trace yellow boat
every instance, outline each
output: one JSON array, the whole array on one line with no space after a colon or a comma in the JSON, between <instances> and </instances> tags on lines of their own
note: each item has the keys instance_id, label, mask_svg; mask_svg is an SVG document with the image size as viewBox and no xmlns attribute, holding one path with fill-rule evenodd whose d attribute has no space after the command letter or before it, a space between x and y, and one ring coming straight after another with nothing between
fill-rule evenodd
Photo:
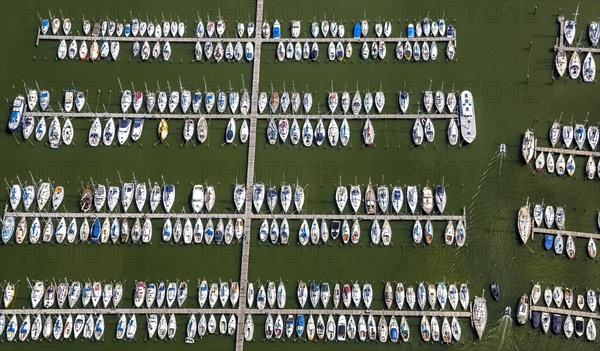
<instances>
[{"instance_id":1,"label":"yellow boat","mask_svg":"<svg viewBox=\"0 0 600 351\"><path fill-rule=\"evenodd\" d=\"M159 140L162 142L167 138L168 134L168 124L167 122L164 118L160 120L158 127L158 132Z\"/></svg>"}]
</instances>

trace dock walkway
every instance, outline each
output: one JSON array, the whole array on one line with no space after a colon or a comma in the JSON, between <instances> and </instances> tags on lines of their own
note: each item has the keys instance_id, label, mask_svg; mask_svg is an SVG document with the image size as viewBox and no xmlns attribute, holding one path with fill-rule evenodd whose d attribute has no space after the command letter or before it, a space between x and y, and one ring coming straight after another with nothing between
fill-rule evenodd
<instances>
[{"instance_id":1,"label":"dock walkway","mask_svg":"<svg viewBox=\"0 0 600 351\"><path fill-rule=\"evenodd\" d=\"M532 234L551 234L555 235L559 234L564 235L569 235L573 237L587 238L591 238L596 240L600 240L600 233L589 233L573 231L562 230L537 227L532 229Z\"/></svg>"},{"instance_id":2,"label":"dock walkway","mask_svg":"<svg viewBox=\"0 0 600 351\"><path fill-rule=\"evenodd\" d=\"M592 319L600 319L600 313L596 312L576 310L577 309L552 308L554 307L539 306L533 305L529 307L531 311L536 311L549 313L553 314L570 315L576 317L580 317Z\"/></svg>"},{"instance_id":3,"label":"dock walkway","mask_svg":"<svg viewBox=\"0 0 600 351\"><path fill-rule=\"evenodd\" d=\"M596 157L600 157L600 151L592 151L573 149L560 148L542 147L536 146L535 149L536 152L540 152L560 154L565 154L577 156Z\"/></svg>"},{"instance_id":4,"label":"dock walkway","mask_svg":"<svg viewBox=\"0 0 600 351\"><path fill-rule=\"evenodd\" d=\"M295 118L300 119L332 119L345 118L349 120L363 120L367 119L376 120L411 120L429 118L434 120L439 119L457 119L459 115L446 113L440 114L436 113L428 114L360 114L356 115L352 114L287 114L281 115L263 114L253 113L248 115L227 113L219 114L168 113L120 113L116 112L112 113L74 112L65 113L63 112L46 112L32 111L34 112L24 112L24 116L52 118L90 119L97 118L126 118L133 119L137 118L148 119L173 119L177 120L194 119L198 119L203 116L206 119L231 119L269 120L272 118L280 119L284 118L291 119ZM256 90L256 97L260 93ZM255 83L253 78L253 85Z\"/></svg>"},{"instance_id":5,"label":"dock walkway","mask_svg":"<svg viewBox=\"0 0 600 351\"><path fill-rule=\"evenodd\" d=\"M244 236L242 243L241 263L240 270L240 288L239 307L237 313L237 320L238 324L236 336L235 351L243 351L244 347L244 328L247 299L246 295L247 289L251 240L251 236L252 200L252 192L255 174L256 141L258 114L258 100L260 84L261 53L262 43L260 36L261 31L258 25L255 31L254 43L255 49L253 65L251 93L251 111L254 111L253 117L250 118L247 167L246 174L246 191ZM256 0L256 23L262 23L264 8L263 0Z\"/></svg>"}]
</instances>

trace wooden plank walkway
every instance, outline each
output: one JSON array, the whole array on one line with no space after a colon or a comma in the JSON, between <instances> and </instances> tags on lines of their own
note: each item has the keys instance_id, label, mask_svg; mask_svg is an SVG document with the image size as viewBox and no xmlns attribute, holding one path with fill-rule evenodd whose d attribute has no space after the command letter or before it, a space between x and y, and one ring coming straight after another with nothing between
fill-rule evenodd
<instances>
[{"instance_id":1,"label":"wooden plank walkway","mask_svg":"<svg viewBox=\"0 0 600 351\"><path fill-rule=\"evenodd\" d=\"M240 268L240 286L239 307L237 317L238 327L237 327L235 351L243 351L244 347L244 328L247 300L246 291L247 293L250 248L251 240L252 196L252 192L254 181L254 171L255 167L256 147L257 122L258 116L258 100L260 84L260 77L262 41L260 39L260 25L255 30L254 44L255 50L254 54L251 93L251 109L254 113L250 119L248 147L248 154L246 176L246 194L244 235L242 245L242 250ZM264 8L263 0L256 0L256 19L255 23L262 23Z\"/></svg>"},{"instance_id":2,"label":"wooden plank walkway","mask_svg":"<svg viewBox=\"0 0 600 351\"><path fill-rule=\"evenodd\" d=\"M287 218L289 220L310 220L314 219L337 220L363 220L414 221L419 220L423 221L427 220L438 221L457 221L462 220L465 224L466 220L466 216L463 208L463 215L422 215L382 214L373 215L361 214L302 214L264 213L259 214L221 213L144 213L127 212L125 213L120 212L98 213L92 212L84 213L46 212L34 211L30 212L16 211L8 211L8 204L4 213L4 217L11 216L18 218L39 218L50 219L70 218L83 219L106 218L115 219L144 219L146 218L159 220L174 219L236 219L241 218L245 219L249 227L250 220L277 219ZM535 228L540 232L543 228ZM561 231L561 234L567 232Z\"/></svg>"},{"instance_id":3,"label":"wooden plank walkway","mask_svg":"<svg viewBox=\"0 0 600 351\"><path fill-rule=\"evenodd\" d=\"M359 214L288 214L270 213L268 214L256 214L252 215L252 219L278 219L285 218L289 220L310 220L314 219L337 220L347 220L351 221L356 220L366 220L364 221L375 220L402 221L430 220L435 221L458 221L460 220L465 221L466 219L465 215L423 215L379 214L375 215Z\"/></svg>"},{"instance_id":4,"label":"wooden plank walkway","mask_svg":"<svg viewBox=\"0 0 600 351\"><path fill-rule=\"evenodd\" d=\"M600 319L600 312L583 311L574 309L555 308L551 307L531 305L529 310L534 311L545 312L553 314L570 315L576 317L581 317L591 319Z\"/></svg>"},{"instance_id":5,"label":"wooden plank walkway","mask_svg":"<svg viewBox=\"0 0 600 351\"><path fill-rule=\"evenodd\" d=\"M598 47L594 48L590 47L565 46L565 41L564 30L565 20L564 16L560 15L557 20L560 26L559 35L557 38L556 43L554 47L555 52L560 51L571 52L576 51L579 53L586 53L590 52L594 54L600 53L600 48ZM587 35L587 30L585 32Z\"/></svg>"},{"instance_id":6,"label":"wooden plank walkway","mask_svg":"<svg viewBox=\"0 0 600 351\"><path fill-rule=\"evenodd\" d=\"M301 42L318 43L341 42L345 44L349 42L358 44L376 42L395 43L408 41L413 42L448 42L456 39L452 37L431 37L416 37L412 38L402 37L383 37L379 38L373 37L363 37L359 38L347 37L339 38L325 37L285 38L270 38L266 39L261 37L261 28L259 25L255 31L257 37L253 38L241 37L230 38L220 37L205 38L187 37L163 37L159 38L153 37L139 37L112 36L70 35L42 35L39 30L36 39L36 46L41 40L54 41L70 41L74 40L79 41L108 41L127 42L131 43L148 41L150 43L159 42L180 43L196 44L197 42L204 43L208 42L235 43L240 42L242 43L249 42L269 44L277 44L280 42Z\"/></svg>"},{"instance_id":7,"label":"wooden plank walkway","mask_svg":"<svg viewBox=\"0 0 600 351\"><path fill-rule=\"evenodd\" d=\"M564 235L569 235L573 237L586 238L591 238L595 240L600 240L600 233L590 233L571 231L552 229L538 227L532 229L532 234L551 234L555 235L559 234Z\"/></svg>"},{"instance_id":8,"label":"wooden plank walkway","mask_svg":"<svg viewBox=\"0 0 600 351\"><path fill-rule=\"evenodd\" d=\"M246 115L225 113L221 114L202 114L156 113L104 113L82 112L72 112L68 113L58 112L44 112L34 111L32 112L25 112L24 116L55 118L81 118L85 119L104 118L128 118L133 119L137 118L148 119L178 119L182 120L190 118L195 119L202 117L209 119L228 119L232 118L241 119L245 119L268 120L272 118L278 119L285 118L291 119L295 118L300 119L338 119L345 118L349 120L364 120L368 118L372 120L392 119L405 120L414 120L418 118L445 119L459 118L457 114L450 114L446 113L440 114L360 114L356 115L352 114L296 114L277 114L273 115L269 114L250 114ZM253 93L252 100L255 100ZM250 106L257 106L253 104ZM257 97L259 92L257 91Z\"/></svg>"},{"instance_id":9,"label":"wooden plank walkway","mask_svg":"<svg viewBox=\"0 0 600 351\"><path fill-rule=\"evenodd\" d=\"M579 156L583 156L590 157L588 156L596 157L600 157L600 151L592 151L572 149L560 148L543 147L537 146L535 148L536 153L537 152L543 152L548 153L550 152L555 153L572 155Z\"/></svg>"},{"instance_id":10,"label":"wooden plank walkway","mask_svg":"<svg viewBox=\"0 0 600 351\"><path fill-rule=\"evenodd\" d=\"M83 308L63 309L53 308L49 309L39 308L5 309L1 311L6 315L33 315L38 314L42 315L73 314L102 314L109 315L134 314L138 315L159 314L174 314L179 315L202 314L238 314L239 308L183 308ZM399 310L395 309L383 310L343 309L261 309L254 308L252 309L245 309L243 315L248 314L258 315L279 314L285 315L289 314L296 315L316 315L320 314L327 315L351 315L356 316L365 315L418 317L427 316L467 318L471 318L471 312L462 310ZM243 331L243 319L240 327L238 323L238 330Z\"/></svg>"}]
</instances>

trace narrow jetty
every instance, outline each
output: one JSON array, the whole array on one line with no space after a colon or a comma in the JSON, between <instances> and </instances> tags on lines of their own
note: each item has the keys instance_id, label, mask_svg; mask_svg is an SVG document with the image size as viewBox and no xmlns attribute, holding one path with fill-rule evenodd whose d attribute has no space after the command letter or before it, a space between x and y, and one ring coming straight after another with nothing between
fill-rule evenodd
<instances>
[{"instance_id":1,"label":"narrow jetty","mask_svg":"<svg viewBox=\"0 0 600 351\"><path fill-rule=\"evenodd\" d=\"M258 114L254 113L250 119L246 181L246 193L244 231L240 268L240 286L239 307L237 317L238 325L236 335L236 351L243 351L244 347L244 328L247 299L246 295L247 291L251 238L252 195L255 173L254 175L255 163L257 126ZM254 41L255 50L253 64L251 95L251 111L258 111L258 100L260 81L261 54L262 42L260 39L261 30L259 25L263 20L264 5L262 0L256 0L256 27Z\"/></svg>"},{"instance_id":2,"label":"narrow jetty","mask_svg":"<svg viewBox=\"0 0 600 351\"><path fill-rule=\"evenodd\" d=\"M600 313L596 312L576 310L577 309L552 308L554 307L539 306L533 305L529 307L531 312L536 311L549 313L553 314L570 315L576 317L581 317L591 319L600 319Z\"/></svg>"},{"instance_id":3,"label":"narrow jetty","mask_svg":"<svg viewBox=\"0 0 600 351\"><path fill-rule=\"evenodd\" d=\"M558 148L544 147L536 146L535 149L536 152L540 152L560 154L565 154L577 156L596 157L600 157L600 151L591 151L574 149Z\"/></svg>"},{"instance_id":4,"label":"narrow jetty","mask_svg":"<svg viewBox=\"0 0 600 351\"><path fill-rule=\"evenodd\" d=\"M549 234L558 235L556 234L564 235L568 235L572 237L586 238L590 239L600 240L600 233L589 233L573 231L562 230L542 228L543 227L532 228L532 234Z\"/></svg>"},{"instance_id":5,"label":"narrow jetty","mask_svg":"<svg viewBox=\"0 0 600 351\"><path fill-rule=\"evenodd\" d=\"M272 118L280 119L285 118L291 119L295 118L302 119L330 119L345 118L349 120L363 120L367 119L376 120L411 120L428 118L433 119L458 119L458 114L439 113L425 114L404 114L400 113L394 114L317 114L311 115L295 114L264 114L252 113L247 115L226 113L220 114L196 114L162 113L120 113L116 112L112 113L74 112L67 113L61 112L46 112L32 111L34 112L24 112L24 116L52 118L68 118L75 119L80 118L84 119L103 118L128 118L133 119L137 118L146 119L177 119L181 120L192 119L198 119L201 117L208 119L221 119L228 120L233 117L234 118L256 120L268 120ZM256 95L252 94L254 101L254 96L258 96L259 92L257 90Z\"/></svg>"},{"instance_id":6,"label":"narrow jetty","mask_svg":"<svg viewBox=\"0 0 600 351\"><path fill-rule=\"evenodd\" d=\"M33 308L7 309L1 311L6 315L32 315L39 314L43 315L72 314L104 314L108 315L133 314L143 315L150 314L174 314L179 315L202 314L239 314L240 308L190 308L183 307L179 308L86 308L60 309L56 308L46 309ZM273 314L312 315L320 314L327 315L349 315L356 316L365 315L419 317L426 316L467 318L471 318L471 311L459 310L400 310L396 309L382 310L371 310L367 311L360 309L321 309L317 308L313 309L300 308L296 309L279 309L275 308L269 309L248 309L244 308L244 314L263 315ZM243 332L243 322L241 331Z\"/></svg>"},{"instance_id":7,"label":"narrow jetty","mask_svg":"<svg viewBox=\"0 0 600 351\"><path fill-rule=\"evenodd\" d=\"M261 25L257 25L256 34L255 38L239 37L230 38L228 37L214 37L210 38L206 37L201 38L193 37L164 37L158 38L154 36L150 37L103 36L81 35L63 35L41 34L39 29L36 39L36 47L42 40L53 41L93 41L128 42L132 43L148 41L149 43L158 42L183 43L188 43L192 44L209 42L234 43L239 42L243 43L248 42L271 44L294 42L327 43L331 42L354 43L358 44L376 42L395 43L408 41L413 42L447 42L455 40L455 38L446 36L412 37L362 37L358 38L348 37L339 38L327 37L281 38L261 38Z\"/></svg>"},{"instance_id":8,"label":"narrow jetty","mask_svg":"<svg viewBox=\"0 0 600 351\"><path fill-rule=\"evenodd\" d=\"M93 212L82 213L78 212L48 212L32 211L28 212L18 211L9 211L7 204L4 214L4 218L11 216L17 218L32 218L57 219L64 218L87 219L101 218L120 219L153 219L157 220L176 219L212 219L216 218L227 219L236 219L240 218L245 219L248 223L252 220L275 219L286 218L289 220L310 220L314 219L337 220L363 220L367 221L372 220L405 221L423 221L427 220L436 221L462 221L466 224L466 211L463 207L463 215L418 215L386 214L366 215L368 214L302 214L264 213L257 214L253 213L166 213L116 212L99 213ZM589 235L600 235L600 234L586 234ZM249 233L249 227L245 233ZM543 228L535 228L541 231ZM561 234L566 232L561 231Z\"/></svg>"}]
</instances>

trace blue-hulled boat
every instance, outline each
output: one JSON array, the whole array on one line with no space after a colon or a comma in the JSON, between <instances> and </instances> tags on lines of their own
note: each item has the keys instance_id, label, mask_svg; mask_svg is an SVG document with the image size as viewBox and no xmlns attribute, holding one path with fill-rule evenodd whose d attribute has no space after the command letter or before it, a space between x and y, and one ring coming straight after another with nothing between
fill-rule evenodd
<instances>
[{"instance_id":1,"label":"blue-hulled boat","mask_svg":"<svg viewBox=\"0 0 600 351\"><path fill-rule=\"evenodd\" d=\"M533 327L537 329L540 325L541 317L541 312L537 311L533 311L532 314L532 323Z\"/></svg>"},{"instance_id":2,"label":"blue-hulled boat","mask_svg":"<svg viewBox=\"0 0 600 351\"><path fill-rule=\"evenodd\" d=\"M298 315L296 318L296 332L299 338L300 337L301 337L303 333L304 329L305 319L304 320L304 315Z\"/></svg>"},{"instance_id":3,"label":"blue-hulled boat","mask_svg":"<svg viewBox=\"0 0 600 351\"><path fill-rule=\"evenodd\" d=\"M279 21L276 20L274 23L273 28L273 38L280 38L280 25Z\"/></svg>"},{"instance_id":4,"label":"blue-hulled boat","mask_svg":"<svg viewBox=\"0 0 600 351\"><path fill-rule=\"evenodd\" d=\"M551 249L553 246L554 239L553 235L549 234L545 234L544 242L544 246L546 250L551 250Z\"/></svg>"},{"instance_id":5,"label":"blue-hulled boat","mask_svg":"<svg viewBox=\"0 0 600 351\"><path fill-rule=\"evenodd\" d=\"M13 103L13 107L9 119L8 127L11 132L15 133L20 129L21 125L22 115L25 110L25 98L20 95L15 98Z\"/></svg>"},{"instance_id":6,"label":"blue-hulled boat","mask_svg":"<svg viewBox=\"0 0 600 351\"><path fill-rule=\"evenodd\" d=\"M454 35L455 31L453 25L448 25L447 30L447 37L454 37L455 33Z\"/></svg>"},{"instance_id":7,"label":"blue-hulled boat","mask_svg":"<svg viewBox=\"0 0 600 351\"><path fill-rule=\"evenodd\" d=\"M48 33L49 25L49 20L47 19L42 19L41 22L41 32L44 36L45 35Z\"/></svg>"},{"instance_id":8,"label":"blue-hulled boat","mask_svg":"<svg viewBox=\"0 0 600 351\"><path fill-rule=\"evenodd\" d=\"M413 24L412 23L408 25L407 30L407 34L409 38L414 38L415 36L415 29Z\"/></svg>"},{"instance_id":9,"label":"blue-hulled boat","mask_svg":"<svg viewBox=\"0 0 600 351\"><path fill-rule=\"evenodd\" d=\"M101 226L100 221L98 217L96 217L93 222L91 231L90 236L91 243L92 242L98 242L100 237L101 231Z\"/></svg>"},{"instance_id":10,"label":"blue-hulled boat","mask_svg":"<svg viewBox=\"0 0 600 351\"><path fill-rule=\"evenodd\" d=\"M360 38L361 32L361 27L360 23L357 22L354 26L353 31L353 36L355 39Z\"/></svg>"},{"instance_id":11,"label":"blue-hulled boat","mask_svg":"<svg viewBox=\"0 0 600 351\"><path fill-rule=\"evenodd\" d=\"M563 324L562 319L562 315L558 314L553 314L552 319L552 330L554 334L560 334L562 330L562 326Z\"/></svg>"},{"instance_id":12,"label":"blue-hulled boat","mask_svg":"<svg viewBox=\"0 0 600 351\"><path fill-rule=\"evenodd\" d=\"M218 220L220 221L218 222L214 232L214 239L213 239L215 243L220 244L223 242L224 232L224 225L222 220Z\"/></svg>"}]
</instances>

